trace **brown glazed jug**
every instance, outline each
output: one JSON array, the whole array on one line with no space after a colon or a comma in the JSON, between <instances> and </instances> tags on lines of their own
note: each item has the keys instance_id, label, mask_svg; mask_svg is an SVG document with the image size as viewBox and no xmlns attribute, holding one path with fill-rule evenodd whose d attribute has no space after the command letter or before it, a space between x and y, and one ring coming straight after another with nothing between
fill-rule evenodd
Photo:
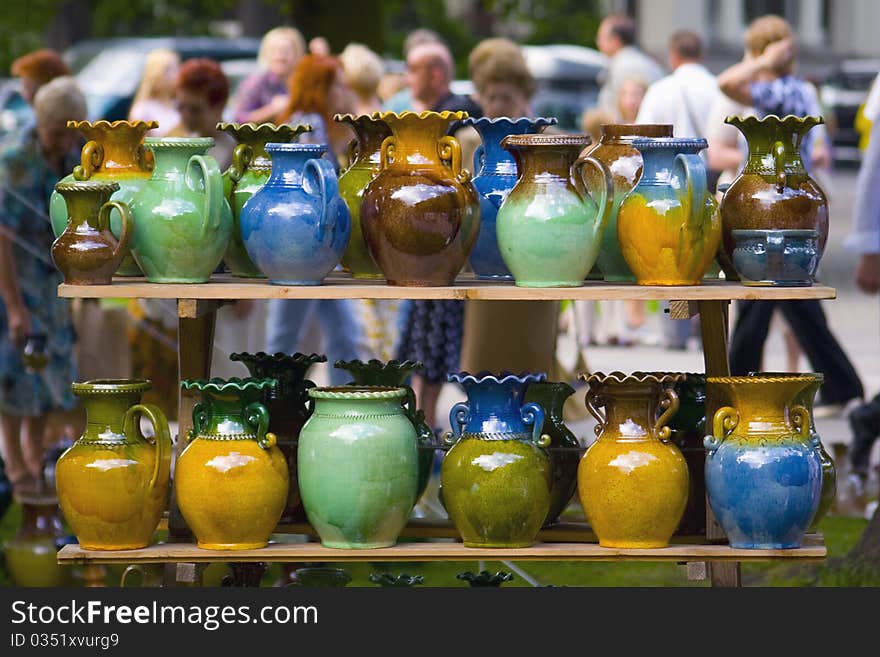
<instances>
[{"instance_id":1,"label":"brown glazed jug","mask_svg":"<svg viewBox=\"0 0 880 657\"><path fill-rule=\"evenodd\" d=\"M405 112L398 114L393 112L373 113L373 117L385 122L393 133L382 142L380 157L380 171L364 191L360 217L363 234L371 255L390 285L406 286L451 286L467 260L476 241L480 226L479 197L471 182L471 174L461 167L461 147L457 139L446 134L452 122L467 118L467 112Z\"/></svg>"},{"instance_id":2,"label":"brown glazed jug","mask_svg":"<svg viewBox=\"0 0 880 657\"><path fill-rule=\"evenodd\" d=\"M65 284L90 285L110 284L113 275L127 253L133 229L132 218L128 206L121 201L109 200L120 187L116 182L93 181L59 182L54 189L63 196L67 206L67 226L51 247L51 254L56 266L64 276ZM110 224L110 213L114 208L121 218L121 228L119 240L113 235Z\"/></svg>"},{"instance_id":3,"label":"brown glazed jug","mask_svg":"<svg viewBox=\"0 0 880 657\"><path fill-rule=\"evenodd\" d=\"M724 121L739 129L746 137L749 153L745 167L726 192L720 205L723 228L723 254L719 252L719 261L728 278L739 279L732 265L732 256L735 245L733 230L817 230L819 234L819 256L824 250L828 232L828 203L824 192L809 175L802 161L800 148L804 135L815 126L824 123L823 117L809 116L803 117L769 115L763 118L729 116Z\"/></svg>"}]
</instances>

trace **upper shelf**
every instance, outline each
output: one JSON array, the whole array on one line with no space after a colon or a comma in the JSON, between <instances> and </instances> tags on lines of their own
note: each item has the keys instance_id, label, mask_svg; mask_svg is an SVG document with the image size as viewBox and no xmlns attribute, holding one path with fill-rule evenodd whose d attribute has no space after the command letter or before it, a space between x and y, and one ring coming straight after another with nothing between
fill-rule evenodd
<instances>
[{"instance_id":1,"label":"upper shelf","mask_svg":"<svg viewBox=\"0 0 880 657\"><path fill-rule=\"evenodd\" d=\"M818 285L810 287L751 287L732 282L714 281L697 286L642 286L634 284L609 284L599 281L590 281L579 287L557 288L532 288L518 287L508 282L481 281L467 275L460 276L454 287L409 287L391 286L380 280L375 281L352 278L344 274L333 274L320 286L294 286L272 285L262 279L247 279L217 274L207 284L166 284L148 283L142 278L114 278L112 285L59 285L58 292L59 297L109 298L228 299L341 299L346 298L393 299L521 300L596 300L627 299L684 301L688 300L831 299L837 297L835 288Z\"/></svg>"}]
</instances>

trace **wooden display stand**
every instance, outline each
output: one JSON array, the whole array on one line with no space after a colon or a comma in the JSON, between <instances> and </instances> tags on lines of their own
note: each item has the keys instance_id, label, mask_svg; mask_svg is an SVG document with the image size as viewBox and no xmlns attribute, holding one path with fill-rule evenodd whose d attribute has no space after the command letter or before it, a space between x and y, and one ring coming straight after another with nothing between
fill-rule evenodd
<instances>
[{"instance_id":1,"label":"wooden display stand","mask_svg":"<svg viewBox=\"0 0 880 657\"><path fill-rule=\"evenodd\" d=\"M689 287L645 286L591 282L576 288L521 288L508 283L486 282L462 275L453 287L394 287L378 281L360 281L344 275L332 275L320 286L275 286L261 280L216 276L208 284L152 284L139 279L116 278L111 286L59 285L58 294L62 297L100 298L105 297L177 299L179 324L178 357L180 380L209 378L216 311L224 301L243 299L339 299L346 298L488 300L606 300L629 299L670 301L672 318L683 319L699 314L706 372L707 376L729 376L727 307L731 300L810 299L835 299L836 291L829 287L751 287L720 281ZM823 539L818 533L807 536L801 548L784 550L747 550L730 548L709 509L706 537L674 537L669 546L661 549L619 550L600 547L589 529L572 522L541 531L534 546L521 549L479 549L448 542L404 543L378 550L338 550L321 547L319 543L274 543L265 549L233 552L202 550L190 542L169 542L138 550L116 551L88 551L76 545L67 545L57 554L60 564L151 563L179 564L177 571L195 570L180 565L234 560L241 564L261 562L446 561L504 560L531 561L573 560L584 561L668 561L688 563L690 573L705 573L716 586L740 586L740 562L778 560L817 561L827 557ZM403 536L456 537L450 525L434 525L412 521ZM191 410L196 400L189 391L180 391L179 435L186 435L192 426ZM169 527L172 541L191 540L172 499ZM315 534L307 524L278 528L289 533ZM718 403L710 395L707 399L707 417L711 417ZM183 450L183 441L177 441L177 451Z\"/></svg>"}]
</instances>

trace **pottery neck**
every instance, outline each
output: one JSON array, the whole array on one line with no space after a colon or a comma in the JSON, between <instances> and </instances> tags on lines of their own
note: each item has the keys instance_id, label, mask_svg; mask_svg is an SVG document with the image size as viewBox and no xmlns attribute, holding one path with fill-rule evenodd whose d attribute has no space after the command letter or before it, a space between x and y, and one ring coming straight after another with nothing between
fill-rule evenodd
<instances>
[{"instance_id":1,"label":"pottery neck","mask_svg":"<svg viewBox=\"0 0 880 657\"><path fill-rule=\"evenodd\" d=\"M191 157L195 155L206 155L208 149L214 146L214 138L147 138L144 143L155 153L155 167L152 176L154 180L179 181L185 174Z\"/></svg>"},{"instance_id":2,"label":"pottery neck","mask_svg":"<svg viewBox=\"0 0 880 657\"><path fill-rule=\"evenodd\" d=\"M652 138L673 137L673 126L666 124L603 124L601 127L601 134L598 145L631 145L634 139L639 138Z\"/></svg>"},{"instance_id":3,"label":"pottery neck","mask_svg":"<svg viewBox=\"0 0 880 657\"><path fill-rule=\"evenodd\" d=\"M468 399L468 406L470 413L470 420L465 428L465 433L530 433L531 429L523 422L521 415L526 384L515 381L502 382L490 381L484 381L477 383L462 383Z\"/></svg>"},{"instance_id":4,"label":"pottery neck","mask_svg":"<svg viewBox=\"0 0 880 657\"><path fill-rule=\"evenodd\" d=\"M743 133L747 141L749 154L743 170L743 174L754 174L775 178L779 170L784 171L787 176L793 176L799 179L806 178L808 174L801 157L801 145L805 133L818 123L809 118L787 117L781 120L771 116L759 121L753 117L741 120L733 120L729 121Z\"/></svg>"},{"instance_id":5,"label":"pottery neck","mask_svg":"<svg viewBox=\"0 0 880 657\"><path fill-rule=\"evenodd\" d=\"M530 384L525 395L525 401L538 403L545 410L545 421L549 420L556 424L564 424L563 408L566 401L576 390L566 382L539 382Z\"/></svg>"},{"instance_id":6,"label":"pottery neck","mask_svg":"<svg viewBox=\"0 0 880 657\"><path fill-rule=\"evenodd\" d=\"M608 437L614 440L640 440L651 439L655 437L654 431L659 403L660 388L658 384L650 383L606 383L597 387L590 394L597 406L599 399L604 406L605 428L600 438Z\"/></svg>"},{"instance_id":7,"label":"pottery neck","mask_svg":"<svg viewBox=\"0 0 880 657\"><path fill-rule=\"evenodd\" d=\"M270 399L292 402L308 400L304 393L304 389L315 385L305 379L309 369L316 363L326 361L326 357L315 354L307 355L298 353L291 356L284 354L273 356L245 354L237 354L233 360L238 360L242 362L253 378L271 378L277 381L276 387L269 395Z\"/></svg>"},{"instance_id":8,"label":"pottery neck","mask_svg":"<svg viewBox=\"0 0 880 657\"><path fill-rule=\"evenodd\" d=\"M119 385L114 385L108 382L102 383L96 381L92 383L75 384L71 387L75 396L82 398L86 413L86 428L78 442L82 443L113 444L123 444L139 437L139 431L134 427L125 427L126 412L132 406L140 403L143 392L150 388L150 383L143 381L121 381Z\"/></svg>"},{"instance_id":9,"label":"pottery neck","mask_svg":"<svg viewBox=\"0 0 880 657\"><path fill-rule=\"evenodd\" d=\"M154 122L138 121L134 122L120 121L110 123L106 121L90 122L84 121L71 124L84 135L88 142L95 142L102 150L101 157L91 155L85 148L83 172L85 179L94 173L131 175L137 177L149 177L153 166L153 157L144 146L144 139L147 131L155 126ZM94 161L88 161L94 156Z\"/></svg>"},{"instance_id":10,"label":"pottery neck","mask_svg":"<svg viewBox=\"0 0 880 657\"><path fill-rule=\"evenodd\" d=\"M299 135L310 130L310 126L265 123L257 125L249 124L219 123L217 127L232 136L238 144L243 144L250 147L252 153L250 161L246 167L241 167L243 173L244 169L268 172L271 168L271 160L266 148L266 143L290 143Z\"/></svg>"},{"instance_id":11,"label":"pottery neck","mask_svg":"<svg viewBox=\"0 0 880 657\"><path fill-rule=\"evenodd\" d=\"M666 187L671 186L678 190L687 191L682 189L684 182L676 171L675 164L676 157L680 154L697 154L706 147L705 142L700 140L674 139L664 139L652 144L639 143L638 147L642 155L643 165L642 175L637 186L659 186Z\"/></svg>"},{"instance_id":12,"label":"pottery neck","mask_svg":"<svg viewBox=\"0 0 880 657\"><path fill-rule=\"evenodd\" d=\"M517 169L516 162L511 153L501 146L501 140L508 135L530 134L540 132L545 127L554 122L547 119L534 119L522 118L515 120L505 118L499 119L491 119L482 118L474 120L465 120L480 134L483 148L483 160L477 175L483 176L487 175L517 177Z\"/></svg>"},{"instance_id":13,"label":"pottery neck","mask_svg":"<svg viewBox=\"0 0 880 657\"><path fill-rule=\"evenodd\" d=\"M59 183L55 188L63 197L67 206L68 222L75 227L85 223L95 230L100 230L98 215L101 207L110 200L112 194L120 188L115 183L109 184L89 181L85 182Z\"/></svg>"},{"instance_id":14,"label":"pottery neck","mask_svg":"<svg viewBox=\"0 0 880 657\"><path fill-rule=\"evenodd\" d=\"M583 149L584 145L508 145L506 149L510 150L516 163L519 179L543 183L550 183L559 182L567 184L571 184L572 177L571 168Z\"/></svg>"},{"instance_id":15,"label":"pottery neck","mask_svg":"<svg viewBox=\"0 0 880 657\"><path fill-rule=\"evenodd\" d=\"M351 159L350 168L363 168L372 169L380 164L381 156L381 147L384 139L392 134L391 130L385 122L373 119L368 116L360 116L355 119L345 121L355 134L356 144L354 155Z\"/></svg>"},{"instance_id":16,"label":"pottery neck","mask_svg":"<svg viewBox=\"0 0 880 657\"><path fill-rule=\"evenodd\" d=\"M679 398L680 406L678 411L669 423L670 428L674 430L704 429L705 425L706 405L706 379L704 374L687 374L685 380L675 385L675 391Z\"/></svg>"},{"instance_id":17,"label":"pottery neck","mask_svg":"<svg viewBox=\"0 0 880 657\"><path fill-rule=\"evenodd\" d=\"M203 391L203 403L207 412L206 422L199 429L198 433L200 437L217 438L252 438L256 435L254 424L248 421L249 411L248 406L260 400L260 390L248 389L247 390Z\"/></svg>"},{"instance_id":18,"label":"pottery neck","mask_svg":"<svg viewBox=\"0 0 880 657\"><path fill-rule=\"evenodd\" d=\"M44 499L21 500L22 512L22 522L16 535L18 539L43 536L60 537L64 535L63 525L59 516L57 501L53 498L48 497Z\"/></svg>"},{"instance_id":19,"label":"pottery neck","mask_svg":"<svg viewBox=\"0 0 880 657\"><path fill-rule=\"evenodd\" d=\"M739 413L740 421L736 433L740 434L771 433L794 433L790 412L792 407L799 404L806 387L812 383L810 377L763 377L757 376L744 379L732 377L722 384L728 389L730 404Z\"/></svg>"},{"instance_id":20,"label":"pottery neck","mask_svg":"<svg viewBox=\"0 0 880 657\"><path fill-rule=\"evenodd\" d=\"M270 177L266 184L270 186L280 186L292 188L303 188L303 173L307 161L322 157L327 151L327 146L322 144L270 144L266 146L272 163Z\"/></svg>"},{"instance_id":21,"label":"pottery neck","mask_svg":"<svg viewBox=\"0 0 880 657\"><path fill-rule=\"evenodd\" d=\"M373 417L397 415L402 415L404 411L401 403L406 391L379 393L369 393L363 394L357 390L364 390L352 388L352 392L345 392L343 388L332 388L337 391L337 396L333 398L316 398L313 416L337 418L348 417ZM388 388L384 390L394 390Z\"/></svg>"},{"instance_id":22,"label":"pottery neck","mask_svg":"<svg viewBox=\"0 0 880 657\"><path fill-rule=\"evenodd\" d=\"M418 170L447 168L441 157L441 146L440 141L445 135L452 121L439 116L431 117L419 117L414 114L400 118L383 116L395 139L393 149L388 160L387 168L394 170Z\"/></svg>"},{"instance_id":23,"label":"pottery neck","mask_svg":"<svg viewBox=\"0 0 880 657\"><path fill-rule=\"evenodd\" d=\"M412 372L421 369L421 364L412 362L400 363L385 363L377 360L366 363L354 363L348 362L338 363L337 367L351 373L353 384L367 386L403 386Z\"/></svg>"}]
</instances>

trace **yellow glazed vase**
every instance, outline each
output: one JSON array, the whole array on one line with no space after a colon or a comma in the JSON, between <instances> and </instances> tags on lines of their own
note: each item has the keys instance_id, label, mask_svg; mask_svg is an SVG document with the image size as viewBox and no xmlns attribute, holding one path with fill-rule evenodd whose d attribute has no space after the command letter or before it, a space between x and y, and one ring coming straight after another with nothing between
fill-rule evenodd
<instances>
[{"instance_id":1,"label":"yellow glazed vase","mask_svg":"<svg viewBox=\"0 0 880 657\"><path fill-rule=\"evenodd\" d=\"M597 439L582 457L578 470L578 493L589 523L597 535L601 546L613 548L659 548L667 545L680 521L687 502L689 479L687 464L681 452L670 439L671 431L666 425L678 410L679 400L672 387L684 376L640 373L630 375L615 372L607 374L580 375L589 387L586 397L587 408L597 420Z\"/></svg>"},{"instance_id":2,"label":"yellow glazed vase","mask_svg":"<svg viewBox=\"0 0 880 657\"><path fill-rule=\"evenodd\" d=\"M203 400L193 407L193 427L189 436L190 442L177 461L175 475L175 490L179 507L186 522L195 535L199 546L204 549L227 550L252 549L264 547L283 513L288 495L289 477L286 459L276 444L276 435L267 432L270 416L260 400L264 390L274 390L277 380L268 378L224 379L215 378L210 380L183 380L180 385L186 390L200 390Z\"/></svg>"},{"instance_id":3,"label":"yellow glazed vase","mask_svg":"<svg viewBox=\"0 0 880 657\"><path fill-rule=\"evenodd\" d=\"M135 549L147 546L167 505L170 473L171 443L167 420L159 408L151 404L139 404L142 393L152 387L147 380L92 380L71 385L73 393L83 400L87 416L85 432L59 459L56 466L56 485L59 504L63 514L82 547L93 550L112 550ZM153 424L155 436L151 444L141 433L138 423L142 414Z\"/></svg>"}]
</instances>

